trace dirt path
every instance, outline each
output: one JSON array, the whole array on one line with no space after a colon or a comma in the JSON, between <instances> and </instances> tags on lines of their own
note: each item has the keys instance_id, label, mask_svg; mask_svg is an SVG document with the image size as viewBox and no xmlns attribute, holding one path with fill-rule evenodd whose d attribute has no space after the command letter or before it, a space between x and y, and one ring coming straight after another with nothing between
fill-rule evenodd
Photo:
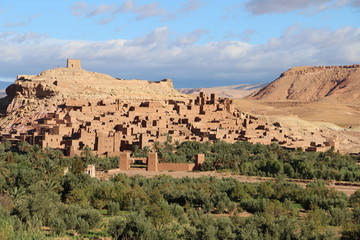
<instances>
[{"instance_id":1,"label":"dirt path","mask_svg":"<svg viewBox=\"0 0 360 240\"><path fill-rule=\"evenodd\" d=\"M96 172L97 178L107 180L112 176L121 173L125 174L130 177L134 176L139 175L147 177L153 177L163 175L168 175L174 178L180 178L185 177L198 178L206 176L211 176L215 177L219 179L224 178L232 178L236 179L241 182L258 183L268 181L274 181L275 178L264 177L250 176L246 176L233 174L229 172L217 172L213 171L203 172L197 172L175 171L173 172L169 171L153 172L142 169L136 169L132 170L124 171L118 169L114 169L107 172ZM330 181L326 184L329 188L333 188L339 191L343 192L348 196L352 195L356 190L360 189L360 183L354 183L342 182ZM305 187L309 183L316 180L289 179L285 179L288 181L294 182L299 184L300 186Z\"/></svg>"}]
</instances>

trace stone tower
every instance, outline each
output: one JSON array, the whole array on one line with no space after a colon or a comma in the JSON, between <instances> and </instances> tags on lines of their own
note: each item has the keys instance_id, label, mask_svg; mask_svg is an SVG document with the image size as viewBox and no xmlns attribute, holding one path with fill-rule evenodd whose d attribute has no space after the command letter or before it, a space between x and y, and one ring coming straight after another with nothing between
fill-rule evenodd
<instances>
[{"instance_id":1,"label":"stone tower","mask_svg":"<svg viewBox=\"0 0 360 240\"><path fill-rule=\"evenodd\" d=\"M81 61L77 59L67 59L67 68L81 69Z\"/></svg>"},{"instance_id":2,"label":"stone tower","mask_svg":"<svg viewBox=\"0 0 360 240\"><path fill-rule=\"evenodd\" d=\"M157 152L150 152L148 153L147 164L147 170L150 171L158 171L158 159Z\"/></svg>"}]
</instances>

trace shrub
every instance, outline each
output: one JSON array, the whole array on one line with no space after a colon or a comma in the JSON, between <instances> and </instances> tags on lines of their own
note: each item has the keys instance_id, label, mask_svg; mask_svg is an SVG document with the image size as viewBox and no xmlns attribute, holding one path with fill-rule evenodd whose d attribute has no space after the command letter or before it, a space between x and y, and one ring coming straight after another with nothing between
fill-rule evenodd
<instances>
[{"instance_id":1,"label":"shrub","mask_svg":"<svg viewBox=\"0 0 360 240\"><path fill-rule=\"evenodd\" d=\"M84 210L80 213L79 217L84 220L88 223L90 229L97 227L101 220L101 215L98 210L92 209L88 209L90 210Z\"/></svg>"},{"instance_id":2,"label":"shrub","mask_svg":"<svg viewBox=\"0 0 360 240\"><path fill-rule=\"evenodd\" d=\"M56 234L60 234L64 232L65 231L67 226L66 225L63 219L59 218L54 218L50 220L50 226L52 229Z\"/></svg>"},{"instance_id":3,"label":"shrub","mask_svg":"<svg viewBox=\"0 0 360 240\"><path fill-rule=\"evenodd\" d=\"M78 218L77 220L77 224L75 229L76 229L78 233L83 234L87 234L89 232L90 228L90 227L87 221L81 218Z\"/></svg>"},{"instance_id":4,"label":"shrub","mask_svg":"<svg viewBox=\"0 0 360 240\"><path fill-rule=\"evenodd\" d=\"M119 213L120 209L120 207L119 203L115 202L109 202L107 206L108 214L111 215L117 215L115 214Z\"/></svg>"}]
</instances>

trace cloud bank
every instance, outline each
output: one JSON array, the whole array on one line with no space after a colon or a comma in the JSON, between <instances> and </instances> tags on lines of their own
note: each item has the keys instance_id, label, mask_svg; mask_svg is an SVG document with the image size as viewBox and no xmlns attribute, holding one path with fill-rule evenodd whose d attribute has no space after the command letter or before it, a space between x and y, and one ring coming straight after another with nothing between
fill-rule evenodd
<instances>
[{"instance_id":1,"label":"cloud bank","mask_svg":"<svg viewBox=\"0 0 360 240\"><path fill-rule=\"evenodd\" d=\"M245 8L254 15L259 15L275 13L279 13L290 12L296 10L306 10L304 9L315 11L321 11L333 8L341 7L348 4L353 7L360 7L360 0L315 0L317 1L311 0L297 0L293 1L285 0L250 0L245 3Z\"/></svg>"},{"instance_id":2,"label":"cloud bank","mask_svg":"<svg viewBox=\"0 0 360 240\"><path fill-rule=\"evenodd\" d=\"M165 26L156 29L144 36L133 40L119 39L104 41L66 41L48 38L47 36L29 33L21 34L10 32L0 34L0 63L2 67L0 71L0 79L15 78L17 74L36 74L43 70L60 66L64 66L67 58L81 59L85 69L109 74L115 77L130 79L138 78L142 79L157 80L165 78L173 78L177 87L198 87L203 86L272 81L283 71L293 66L306 65L343 65L359 63L360 49L360 28L344 27L335 31L319 29L306 29L298 31L287 31L281 36L274 38L263 44L251 44L241 41L225 41L211 42L204 44L194 44L198 37L207 34L205 29L196 29L192 34L188 33L176 39L171 38L170 30Z\"/></svg>"}]
</instances>

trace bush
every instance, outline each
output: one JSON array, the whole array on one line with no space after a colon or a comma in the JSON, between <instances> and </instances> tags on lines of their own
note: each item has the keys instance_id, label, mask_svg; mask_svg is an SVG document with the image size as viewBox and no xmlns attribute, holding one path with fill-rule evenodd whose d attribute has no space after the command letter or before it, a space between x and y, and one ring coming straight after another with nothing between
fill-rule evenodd
<instances>
[{"instance_id":1,"label":"bush","mask_svg":"<svg viewBox=\"0 0 360 240\"><path fill-rule=\"evenodd\" d=\"M109 234L116 240L125 239L157 239L157 232L153 225L152 225L150 220L145 216L143 212L138 213L133 213L127 216L125 221L120 218L116 218L110 222L108 229Z\"/></svg>"},{"instance_id":2,"label":"bush","mask_svg":"<svg viewBox=\"0 0 360 240\"><path fill-rule=\"evenodd\" d=\"M101 214L97 210L93 209L88 209L90 210L84 210L80 213L79 217L87 222L90 229L94 228L98 226L102 218Z\"/></svg>"},{"instance_id":3,"label":"bush","mask_svg":"<svg viewBox=\"0 0 360 240\"><path fill-rule=\"evenodd\" d=\"M87 221L81 218L79 218L78 217L76 226L75 231L76 229L78 233L83 234L87 234L89 232L90 228L90 227Z\"/></svg>"},{"instance_id":4,"label":"bush","mask_svg":"<svg viewBox=\"0 0 360 240\"><path fill-rule=\"evenodd\" d=\"M107 206L108 214L114 216L112 215L117 215L115 214L119 213L120 209L120 207L119 203L115 202L109 202Z\"/></svg>"},{"instance_id":5,"label":"bush","mask_svg":"<svg viewBox=\"0 0 360 240\"><path fill-rule=\"evenodd\" d=\"M126 226L126 221L124 218L120 218L118 217L110 221L108 228L108 232L115 240L120 239L122 239L119 237L121 237L123 233Z\"/></svg>"},{"instance_id":6,"label":"bush","mask_svg":"<svg viewBox=\"0 0 360 240\"><path fill-rule=\"evenodd\" d=\"M50 221L50 226L52 229L56 234L60 234L64 232L65 231L67 226L66 225L63 219L59 218L55 218Z\"/></svg>"},{"instance_id":7,"label":"bush","mask_svg":"<svg viewBox=\"0 0 360 240\"><path fill-rule=\"evenodd\" d=\"M351 195L349 199L349 204L350 202L351 206L355 208L356 207L360 207L360 189L359 189Z\"/></svg>"}]
</instances>

